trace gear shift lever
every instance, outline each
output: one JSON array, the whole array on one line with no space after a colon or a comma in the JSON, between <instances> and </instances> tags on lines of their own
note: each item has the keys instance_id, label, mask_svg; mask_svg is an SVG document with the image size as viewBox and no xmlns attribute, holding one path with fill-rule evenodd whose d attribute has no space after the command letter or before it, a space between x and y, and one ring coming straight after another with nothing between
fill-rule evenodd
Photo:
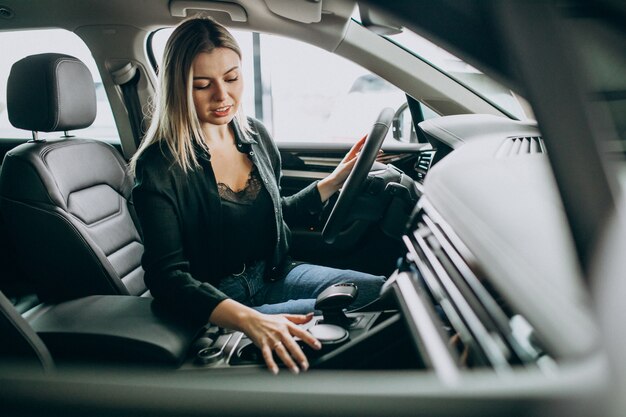
<instances>
[{"instance_id":1,"label":"gear shift lever","mask_svg":"<svg viewBox=\"0 0 626 417\"><path fill-rule=\"evenodd\" d=\"M328 324L332 324L340 326L347 329L354 320L347 317L344 312L344 309L356 300L358 293L358 289L356 285L352 283L338 283L330 286L320 293L316 300L315 307L316 310L321 310L323 315L323 323Z\"/></svg>"}]
</instances>

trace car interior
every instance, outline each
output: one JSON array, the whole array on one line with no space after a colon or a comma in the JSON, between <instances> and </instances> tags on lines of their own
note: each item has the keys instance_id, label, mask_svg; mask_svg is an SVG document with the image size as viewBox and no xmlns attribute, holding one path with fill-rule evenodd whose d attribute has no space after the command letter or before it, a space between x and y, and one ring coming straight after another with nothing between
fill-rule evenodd
<instances>
[{"instance_id":1,"label":"car interior","mask_svg":"<svg viewBox=\"0 0 626 417\"><path fill-rule=\"evenodd\" d=\"M97 415L198 415L212 412L227 415L525 415L623 415L626 405L619 394L626 382L619 355L625 345L622 328L624 222L619 190L623 185L625 54L613 55L624 44L623 27L626 11L619 2L601 1L593 7L569 0L565 6L539 0L530 6L515 2L398 2L334 0L129 1L0 0L0 33L56 28L74 33L87 47L98 70L60 49L29 54L7 64L6 97L0 101L0 156L0 382L3 415L79 414L89 410ZM348 283L330 286L317 297L315 317L303 327L323 343L320 352L301 345L312 365L306 375L269 375L260 350L242 333L205 323L181 321L153 299L143 280L141 230L132 201L133 177L127 168L149 121L149 108L158 87L159 63L151 42L157 33L197 14L209 16L233 30L249 34L256 49L265 35L301 41L358 65L369 73L356 77L346 97L332 100L357 112L356 101L368 101L363 91L374 90L374 113L365 132L355 131L353 140L307 141L306 131L320 126L298 126L304 139L281 133L277 112L290 104L265 104L264 88L281 95L277 82L254 72L255 115L274 128L283 165L282 193L288 196L330 173L357 138L367 133L367 141L348 180L320 215L291 230L293 259L387 276L378 300L357 310L346 309L358 296L358 288ZM543 76L549 70L531 65L534 57L558 67L575 61L562 46L586 31L612 13L608 29L599 30L601 42L621 33L607 50L614 66L594 78L594 87L611 80L587 114L588 93L573 75ZM446 58L472 85L393 36L413 31L466 60ZM88 134L99 114L97 88L104 88L118 139ZM514 32L512 22L536 22L537 31L527 39ZM2 114L27 137L2 133ZM384 102L387 84L400 92L401 101ZM558 33L539 48L536 37L552 33ZM267 64L255 57L255 71Z\"/></svg>"}]
</instances>

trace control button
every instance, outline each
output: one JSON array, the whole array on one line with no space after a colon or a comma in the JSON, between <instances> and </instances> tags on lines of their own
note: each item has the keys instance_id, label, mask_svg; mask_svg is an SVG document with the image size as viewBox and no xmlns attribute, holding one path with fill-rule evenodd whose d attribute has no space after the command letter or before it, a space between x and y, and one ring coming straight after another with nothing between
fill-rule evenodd
<instances>
[{"instance_id":1,"label":"control button","mask_svg":"<svg viewBox=\"0 0 626 417\"><path fill-rule=\"evenodd\" d=\"M307 330L317 339L324 345L332 345L342 343L346 341L349 337L349 334L347 330L339 326L330 324L318 324Z\"/></svg>"}]
</instances>

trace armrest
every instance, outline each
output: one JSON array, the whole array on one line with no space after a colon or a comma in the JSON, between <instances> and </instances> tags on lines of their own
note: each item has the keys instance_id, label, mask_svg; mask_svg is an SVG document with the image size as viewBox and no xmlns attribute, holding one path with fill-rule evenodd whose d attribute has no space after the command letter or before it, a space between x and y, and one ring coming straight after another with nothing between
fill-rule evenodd
<instances>
[{"instance_id":1,"label":"armrest","mask_svg":"<svg viewBox=\"0 0 626 417\"><path fill-rule=\"evenodd\" d=\"M108 296L91 296L61 303L48 308L44 313L33 318L30 324L43 340L55 359L87 360L89 361L100 360L131 363L139 365L150 364L173 366L179 366L184 360L189 347L202 327L196 323L186 323L165 314L156 307L154 299L131 296Z\"/></svg>"}]
</instances>

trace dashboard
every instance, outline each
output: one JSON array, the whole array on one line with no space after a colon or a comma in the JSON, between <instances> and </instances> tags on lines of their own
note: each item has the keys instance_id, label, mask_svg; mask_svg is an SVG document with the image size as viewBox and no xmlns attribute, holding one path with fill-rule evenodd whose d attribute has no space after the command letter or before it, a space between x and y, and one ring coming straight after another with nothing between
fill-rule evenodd
<instances>
[{"instance_id":1,"label":"dashboard","mask_svg":"<svg viewBox=\"0 0 626 417\"><path fill-rule=\"evenodd\" d=\"M594 325L565 214L540 133L532 124L485 116L452 116L429 123L424 128L428 135L435 135L442 142L449 143L452 137L464 144L431 168L424 184L424 195L420 203L425 213L436 212L435 217L441 219L440 227L454 233L462 244L461 252L466 254L464 261L475 276L493 290L495 299L506 301L507 309L522 315L537 331L545 347L559 357L574 357L587 354L596 349L597 331Z\"/></svg>"}]
</instances>

